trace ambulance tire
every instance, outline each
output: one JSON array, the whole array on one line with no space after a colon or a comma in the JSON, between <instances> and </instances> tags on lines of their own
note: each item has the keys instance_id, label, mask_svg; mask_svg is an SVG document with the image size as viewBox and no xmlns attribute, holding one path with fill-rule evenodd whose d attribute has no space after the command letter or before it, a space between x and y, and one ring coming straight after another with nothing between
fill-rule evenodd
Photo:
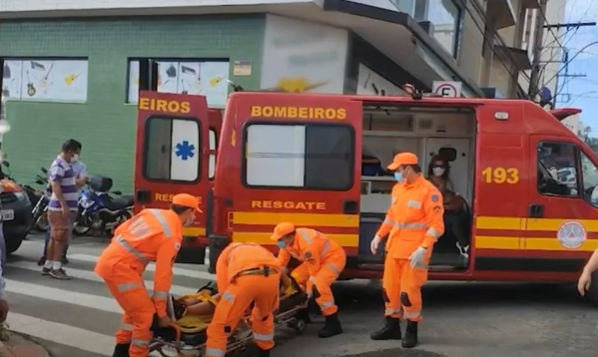
<instances>
[{"instance_id":1,"label":"ambulance tire","mask_svg":"<svg viewBox=\"0 0 598 357\"><path fill-rule=\"evenodd\" d=\"M592 274L592 282L588 291L585 296L588 302L594 306L598 306L598 271L597 271Z\"/></svg>"},{"instance_id":2,"label":"ambulance tire","mask_svg":"<svg viewBox=\"0 0 598 357\"><path fill-rule=\"evenodd\" d=\"M206 250L205 247L182 247L179 252L176 259L176 263L190 264L205 265L205 254Z\"/></svg>"}]
</instances>

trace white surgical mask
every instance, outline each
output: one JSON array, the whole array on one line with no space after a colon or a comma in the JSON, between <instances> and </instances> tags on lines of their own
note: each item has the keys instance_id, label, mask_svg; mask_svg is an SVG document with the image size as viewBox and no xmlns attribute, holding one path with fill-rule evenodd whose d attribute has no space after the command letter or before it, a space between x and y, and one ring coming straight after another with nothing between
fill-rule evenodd
<instances>
[{"instance_id":1,"label":"white surgical mask","mask_svg":"<svg viewBox=\"0 0 598 357\"><path fill-rule=\"evenodd\" d=\"M79 160L79 156L80 155L77 154L73 155L73 156L71 160L71 162L77 162Z\"/></svg>"},{"instance_id":2,"label":"white surgical mask","mask_svg":"<svg viewBox=\"0 0 598 357\"><path fill-rule=\"evenodd\" d=\"M194 221L194 217L192 217L188 218L184 223L183 226L190 226L192 225Z\"/></svg>"},{"instance_id":3,"label":"white surgical mask","mask_svg":"<svg viewBox=\"0 0 598 357\"><path fill-rule=\"evenodd\" d=\"M445 172L445 168L439 167L434 167L433 170L434 175L438 177L442 176Z\"/></svg>"}]
</instances>

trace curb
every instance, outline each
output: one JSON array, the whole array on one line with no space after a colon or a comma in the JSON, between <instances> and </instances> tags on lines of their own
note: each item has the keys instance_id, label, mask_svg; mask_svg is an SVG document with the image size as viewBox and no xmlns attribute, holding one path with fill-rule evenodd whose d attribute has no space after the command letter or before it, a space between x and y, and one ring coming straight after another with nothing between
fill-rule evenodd
<instances>
[{"instance_id":1,"label":"curb","mask_svg":"<svg viewBox=\"0 0 598 357\"><path fill-rule=\"evenodd\" d=\"M31 337L13 332L11 330L11 336L9 341L3 342L0 341L0 357L52 357L50 353L40 344L34 341Z\"/></svg>"}]
</instances>

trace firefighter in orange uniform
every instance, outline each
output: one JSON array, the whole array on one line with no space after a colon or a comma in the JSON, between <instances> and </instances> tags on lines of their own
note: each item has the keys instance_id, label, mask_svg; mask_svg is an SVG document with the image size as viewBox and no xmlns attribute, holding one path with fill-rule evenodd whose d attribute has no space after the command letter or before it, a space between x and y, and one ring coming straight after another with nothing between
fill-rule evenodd
<instances>
[{"instance_id":1,"label":"firefighter in orange uniform","mask_svg":"<svg viewBox=\"0 0 598 357\"><path fill-rule=\"evenodd\" d=\"M371 335L372 340L402 339L400 318L405 318L407 322L406 332L402 342L403 348L412 348L418 344L418 323L422 320L421 313L422 307L421 288L427 281L428 263L432 253L433 245L444 232L442 196L435 186L422 176L417 156L411 153L400 153L395 156L393 162L388 166L389 170L395 171L395 177L400 184L394 192L393 202L383 223L371 243L372 254L376 254L381 240L388 234L383 279L383 296L385 303L385 326Z\"/></svg>"},{"instance_id":2,"label":"firefighter in orange uniform","mask_svg":"<svg viewBox=\"0 0 598 357\"><path fill-rule=\"evenodd\" d=\"M314 297L326 319L325 325L318 334L320 338L332 337L343 332L338 316L338 308L334 301L334 297L331 290L331 286L336 280L346 265L346 254L343 248L332 240L327 238L324 234L315 230L306 228L297 228L291 223L286 222L277 225L271 238L280 249L278 259L285 268L292 257L302 262L291 274L298 284L305 287L309 297Z\"/></svg>"},{"instance_id":3,"label":"firefighter in orange uniform","mask_svg":"<svg viewBox=\"0 0 598 357\"><path fill-rule=\"evenodd\" d=\"M270 351L274 346L274 321L273 312L278 309L280 285L283 269L279 261L272 253L262 246L251 243L233 243L223 250L217 261L216 268L216 281L221 297L215 309L214 316L207 330L207 339L205 357L224 357L227 350L228 339L251 304L255 304L252 310L251 322L254 341L258 348L257 357L270 357Z\"/></svg>"},{"instance_id":4,"label":"firefighter in orange uniform","mask_svg":"<svg viewBox=\"0 0 598 357\"><path fill-rule=\"evenodd\" d=\"M198 199L188 194L178 194L173 197L171 209L145 209L118 227L110 244L102 253L95 267L95 272L105 281L108 288L124 311L121 327L116 334L116 345L113 357L147 357L149 353L149 346L152 335L150 331L155 313L158 317L160 326L165 327L172 323L167 313L167 300L172 281L172 268L182 241L182 226L191 224L194 220L196 212L200 212ZM153 293L151 297L146 289L142 275L147 265L152 261L156 262Z\"/></svg>"}]
</instances>

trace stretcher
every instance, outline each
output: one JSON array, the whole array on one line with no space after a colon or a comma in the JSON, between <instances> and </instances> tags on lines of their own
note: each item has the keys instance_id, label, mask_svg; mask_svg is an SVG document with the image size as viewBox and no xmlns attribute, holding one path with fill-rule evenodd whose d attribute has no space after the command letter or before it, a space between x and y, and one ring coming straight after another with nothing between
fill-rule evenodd
<instances>
[{"instance_id":1,"label":"stretcher","mask_svg":"<svg viewBox=\"0 0 598 357\"><path fill-rule=\"evenodd\" d=\"M158 327L156 316L152 328L154 336L150 345L150 353L155 352L164 357L173 356L165 353L164 349L177 352L179 357L200 357L205 355L206 332L212 317L212 312L204 315L184 315L185 307L185 301L194 300L201 302L207 302L215 306L217 302L213 297L217 292L215 286L211 283L198 290L196 294L185 295L177 298L171 295L168 308L171 319L177 322L170 327L164 328ZM275 329L285 326L294 329L297 334L301 334L305 328L306 323L305 314L308 299L307 295L300 289L290 289L284 294L281 290L280 306L274 317L274 323ZM252 344L252 334L250 316L251 311L248 309L248 314L242 320L229 338L227 349L227 357L243 351Z\"/></svg>"}]
</instances>

